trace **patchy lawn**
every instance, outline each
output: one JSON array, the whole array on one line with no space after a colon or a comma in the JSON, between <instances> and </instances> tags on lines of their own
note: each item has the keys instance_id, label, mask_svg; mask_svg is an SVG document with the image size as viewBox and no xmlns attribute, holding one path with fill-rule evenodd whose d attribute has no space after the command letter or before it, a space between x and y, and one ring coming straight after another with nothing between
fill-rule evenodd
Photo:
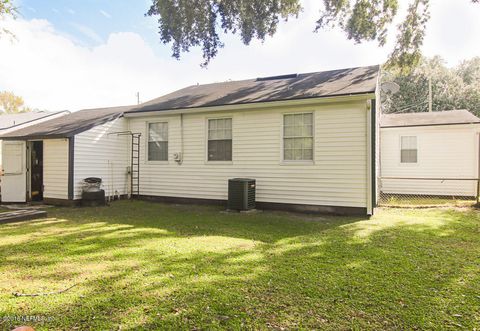
<instances>
[{"instance_id":1,"label":"patchy lawn","mask_svg":"<svg viewBox=\"0 0 480 331\"><path fill-rule=\"evenodd\" d=\"M216 207L180 206L141 202L122 201L103 208L49 208L50 219L0 225L0 330L29 323L38 329L101 330L174 329L341 329L411 329L478 328L480 323L480 213L467 209L382 210L372 219L299 215L276 212L252 214L226 214ZM14 297L13 292L30 294L58 291L74 286L64 293L37 297ZM14 321L23 316L36 320L26 323Z\"/></svg>"},{"instance_id":2,"label":"patchy lawn","mask_svg":"<svg viewBox=\"0 0 480 331\"><path fill-rule=\"evenodd\" d=\"M385 194L381 199L381 206L398 207L405 207L409 208L420 207L444 207L448 206L453 207L474 207L476 203L476 200L472 198L462 198L449 197L442 197L414 195L401 195Z\"/></svg>"}]
</instances>

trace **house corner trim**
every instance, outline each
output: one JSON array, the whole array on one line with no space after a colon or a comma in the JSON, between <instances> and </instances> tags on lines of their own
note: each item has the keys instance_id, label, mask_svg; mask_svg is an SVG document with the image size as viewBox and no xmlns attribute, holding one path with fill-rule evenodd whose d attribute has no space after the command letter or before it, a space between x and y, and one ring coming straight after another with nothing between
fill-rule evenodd
<instances>
[{"instance_id":1,"label":"house corner trim","mask_svg":"<svg viewBox=\"0 0 480 331\"><path fill-rule=\"evenodd\" d=\"M69 143L68 150L68 200L73 200L74 198L74 154L75 136L73 136L68 138L68 145Z\"/></svg>"}]
</instances>

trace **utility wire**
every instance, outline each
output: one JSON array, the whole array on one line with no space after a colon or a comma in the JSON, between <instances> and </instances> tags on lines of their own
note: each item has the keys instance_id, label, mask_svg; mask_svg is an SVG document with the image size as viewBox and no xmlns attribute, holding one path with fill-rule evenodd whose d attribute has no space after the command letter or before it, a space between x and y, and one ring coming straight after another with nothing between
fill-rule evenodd
<instances>
[{"instance_id":1,"label":"utility wire","mask_svg":"<svg viewBox=\"0 0 480 331\"><path fill-rule=\"evenodd\" d=\"M397 112L401 112L405 110L406 110L423 105L424 104L428 103L428 101L427 100L423 100L425 101L422 101L418 103L411 104L403 107L403 108L398 109Z\"/></svg>"}]
</instances>

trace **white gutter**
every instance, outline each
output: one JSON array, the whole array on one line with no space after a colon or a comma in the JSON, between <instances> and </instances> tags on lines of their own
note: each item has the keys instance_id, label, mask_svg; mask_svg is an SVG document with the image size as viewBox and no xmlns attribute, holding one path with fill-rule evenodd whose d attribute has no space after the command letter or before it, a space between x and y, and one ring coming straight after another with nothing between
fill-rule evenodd
<instances>
[{"instance_id":1,"label":"white gutter","mask_svg":"<svg viewBox=\"0 0 480 331\"><path fill-rule=\"evenodd\" d=\"M316 104L321 104L342 102L351 101L362 101L368 99L375 99L375 93L356 94L337 96L312 98L293 100L274 101L227 105L218 106L200 107L184 108L168 110L136 111L128 112L124 113L124 117L128 118L131 117L139 117L169 115L187 113L195 113L238 110L251 110L255 109L292 106L298 106Z\"/></svg>"}]
</instances>

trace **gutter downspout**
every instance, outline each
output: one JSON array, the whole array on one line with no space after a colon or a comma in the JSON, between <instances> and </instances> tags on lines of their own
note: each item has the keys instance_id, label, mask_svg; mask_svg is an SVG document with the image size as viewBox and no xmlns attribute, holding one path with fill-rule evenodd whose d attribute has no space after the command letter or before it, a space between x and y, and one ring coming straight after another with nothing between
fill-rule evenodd
<instances>
[{"instance_id":1,"label":"gutter downspout","mask_svg":"<svg viewBox=\"0 0 480 331\"><path fill-rule=\"evenodd\" d=\"M373 167L375 167L375 162L372 162L374 153L373 148L373 129L374 131L373 122L373 118L372 114L373 112L372 101L367 99L366 106L366 111L365 118L367 126L366 145L366 149L367 155L366 159L367 163L366 172L366 184L367 190L366 194L367 210L367 215L369 216L373 215L373 200L372 202L374 186L373 185L373 174L374 172Z\"/></svg>"},{"instance_id":2,"label":"gutter downspout","mask_svg":"<svg viewBox=\"0 0 480 331\"><path fill-rule=\"evenodd\" d=\"M74 159L75 147L74 149L75 143L75 136L71 136L73 137L68 138L68 195L67 193L68 200L74 200L74 165L75 167Z\"/></svg>"},{"instance_id":3,"label":"gutter downspout","mask_svg":"<svg viewBox=\"0 0 480 331\"><path fill-rule=\"evenodd\" d=\"M378 191L377 182L377 152L377 106L376 99L371 99L371 124L372 128L371 139L371 173L372 179L371 177L372 193L371 201L372 207L372 216L377 205L377 189Z\"/></svg>"},{"instance_id":4,"label":"gutter downspout","mask_svg":"<svg viewBox=\"0 0 480 331\"><path fill-rule=\"evenodd\" d=\"M180 115L180 125L181 143L181 149L180 160L178 161L178 165L180 165L183 163L184 153L184 115L182 112Z\"/></svg>"},{"instance_id":5,"label":"gutter downspout","mask_svg":"<svg viewBox=\"0 0 480 331\"><path fill-rule=\"evenodd\" d=\"M476 201L476 205L479 206L480 204L480 133L477 133L477 145L478 143L477 150L477 184Z\"/></svg>"}]
</instances>

